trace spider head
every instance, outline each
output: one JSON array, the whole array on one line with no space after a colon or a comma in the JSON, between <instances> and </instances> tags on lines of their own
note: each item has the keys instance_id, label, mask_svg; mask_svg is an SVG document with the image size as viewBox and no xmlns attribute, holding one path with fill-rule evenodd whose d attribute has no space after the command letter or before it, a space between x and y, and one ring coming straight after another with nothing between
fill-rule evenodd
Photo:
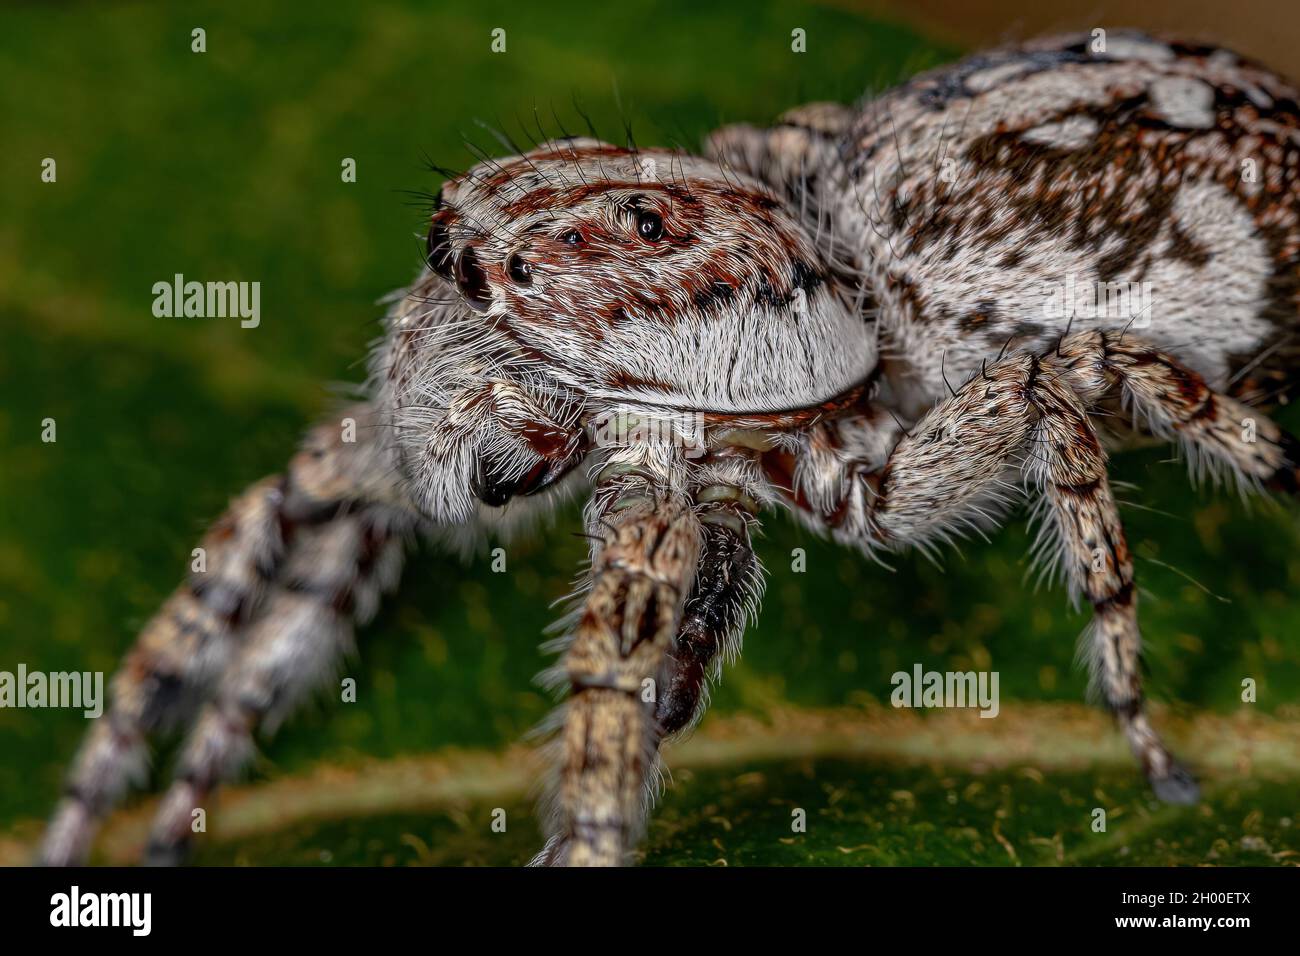
<instances>
[{"instance_id":1,"label":"spider head","mask_svg":"<svg viewBox=\"0 0 1300 956\"><path fill-rule=\"evenodd\" d=\"M446 184L428 232L428 266L453 283L466 306L556 378L595 402L660 404L723 412L785 408L822 401L864 378L875 364L874 339L855 306L854 291L836 278L813 238L766 186L706 160L669 151L627 150L593 140L554 141L522 156L484 162Z\"/></svg>"}]
</instances>

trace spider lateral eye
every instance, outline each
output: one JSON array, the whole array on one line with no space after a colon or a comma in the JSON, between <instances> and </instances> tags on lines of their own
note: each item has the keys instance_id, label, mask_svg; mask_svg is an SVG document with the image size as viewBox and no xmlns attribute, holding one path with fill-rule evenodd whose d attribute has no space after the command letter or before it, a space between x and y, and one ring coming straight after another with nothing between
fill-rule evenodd
<instances>
[{"instance_id":1,"label":"spider lateral eye","mask_svg":"<svg viewBox=\"0 0 1300 956\"><path fill-rule=\"evenodd\" d=\"M452 260L449 233L445 226L439 222L435 222L431 225L427 238L427 261L433 270L445 278L451 278L452 270Z\"/></svg>"},{"instance_id":2,"label":"spider lateral eye","mask_svg":"<svg viewBox=\"0 0 1300 956\"><path fill-rule=\"evenodd\" d=\"M583 241L583 237L579 231L575 229L571 229L560 235L560 241L566 245L575 246L579 244Z\"/></svg>"},{"instance_id":3,"label":"spider lateral eye","mask_svg":"<svg viewBox=\"0 0 1300 956\"><path fill-rule=\"evenodd\" d=\"M517 254L513 254L508 261L508 272L511 279L516 283L522 285L528 285L532 283L533 273L531 264Z\"/></svg>"},{"instance_id":4,"label":"spider lateral eye","mask_svg":"<svg viewBox=\"0 0 1300 956\"><path fill-rule=\"evenodd\" d=\"M663 237L663 218L656 213L648 211L637 211L636 227L638 234L643 238L649 241L656 241Z\"/></svg>"}]
</instances>

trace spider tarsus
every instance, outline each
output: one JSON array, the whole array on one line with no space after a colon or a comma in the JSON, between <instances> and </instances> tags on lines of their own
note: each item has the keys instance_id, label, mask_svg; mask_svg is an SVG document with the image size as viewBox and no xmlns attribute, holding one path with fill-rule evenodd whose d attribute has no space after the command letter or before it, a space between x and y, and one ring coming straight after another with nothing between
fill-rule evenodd
<instances>
[{"instance_id":1,"label":"spider tarsus","mask_svg":"<svg viewBox=\"0 0 1300 956\"><path fill-rule=\"evenodd\" d=\"M1162 802L1173 805L1194 805L1200 801L1200 788L1192 774L1179 763L1174 762L1170 766L1167 774L1161 777L1153 777L1149 778L1154 793Z\"/></svg>"},{"instance_id":2,"label":"spider tarsus","mask_svg":"<svg viewBox=\"0 0 1300 956\"><path fill-rule=\"evenodd\" d=\"M145 850L142 865L149 867L176 867L185 864L190 857L191 849L189 841L166 843L151 841Z\"/></svg>"}]
</instances>

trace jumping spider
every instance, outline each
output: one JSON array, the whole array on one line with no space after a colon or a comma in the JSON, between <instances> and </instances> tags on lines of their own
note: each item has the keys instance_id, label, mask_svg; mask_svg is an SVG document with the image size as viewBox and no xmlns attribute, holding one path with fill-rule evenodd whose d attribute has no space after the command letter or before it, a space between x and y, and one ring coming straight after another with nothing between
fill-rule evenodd
<instances>
[{"instance_id":1,"label":"jumping spider","mask_svg":"<svg viewBox=\"0 0 1300 956\"><path fill-rule=\"evenodd\" d=\"M44 862L73 863L87 854L97 822L144 771L148 736L202 703L152 832L151 859L177 860L190 836L191 811L250 757L254 731L273 727L326 674L397 577L408 537L491 525L584 489L592 561L554 678L565 687L541 864L622 864L642 828L661 741L697 721L724 659L735 654L764 583L750 541L762 512L782 508L835 540L866 551L932 547L969 528L994 525L1012 502L1027 496L1040 523L1040 553L1095 610L1085 641L1095 682L1160 799L1191 803L1198 788L1162 743L1143 710L1133 563L1108 479L1103 444L1142 435L1178 441L1198 471L1295 493L1300 446L1252 405L1291 386L1300 300L1300 110L1294 88L1223 49L1117 34L1103 52L1088 38L1064 37L984 54L923 75L854 109L820 103L790 112L774 128L727 127L710 137L706 158L564 137L515 157L485 161L445 183L428 232L428 266L393 309L372 361L366 401L343 412L357 427L349 442L336 421L313 429L286 470L240 495L205 538L206 570L191 575L143 632L114 681L114 705L85 741L43 848ZM1050 290L1098 284L1151 287L1151 314L1074 307L1052 318L1043 305ZM615 419L671 422L672 441L594 441L597 426Z\"/></svg>"}]
</instances>

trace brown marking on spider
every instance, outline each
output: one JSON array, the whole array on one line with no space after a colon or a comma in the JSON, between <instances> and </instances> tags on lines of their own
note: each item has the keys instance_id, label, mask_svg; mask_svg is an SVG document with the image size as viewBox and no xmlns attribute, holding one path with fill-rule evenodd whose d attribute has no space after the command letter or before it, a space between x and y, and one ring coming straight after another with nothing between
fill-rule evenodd
<instances>
[{"instance_id":1,"label":"brown marking on spider","mask_svg":"<svg viewBox=\"0 0 1300 956\"><path fill-rule=\"evenodd\" d=\"M558 720L541 864L625 863L642 829L664 739L698 720L723 660L735 655L764 583L750 541L762 511L781 507L821 534L871 555L913 547L930 553L965 531L998 525L1011 505L1027 500L1039 529L1034 557L1094 611L1084 642L1095 685L1159 798L1178 804L1196 799L1196 786L1151 727L1143 704L1136 580L1099 433L1117 408L1145 434L1178 442L1200 474L1296 493L1300 444L1241 397L1296 384L1300 336L1300 115L1293 88L1261 68L1210 48L1112 32L1110 54L1094 57L1081 37L1051 39L980 55L929 73L854 109L819 104L797 111L771 130L732 126L711 140L712 159L570 139L478 167L447 182L427 237L429 268L390 313L388 338L375 352L367 401L347 410L360 423L355 444L339 440L337 421L311 434L285 474L249 488L205 538L209 570L185 583L144 630L114 683L113 709L89 733L43 847L45 862L73 863L87 854L97 821L144 772L148 738L198 701L199 714L155 823L150 857L172 863L187 845L189 812L250 758L254 730L273 727L320 681L397 578L405 539L420 530L476 536L582 491L591 557L554 684L569 691ZM1131 315L1044 315L1041 289L1066 277L1163 282L1162 310L1142 329ZM594 424L621 415L665 427L658 440L595 441ZM943 157L955 160L956 183L935 174ZM1257 162L1255 181L1239 175L1244 158Z\"/></svg>"}]
</instances>

